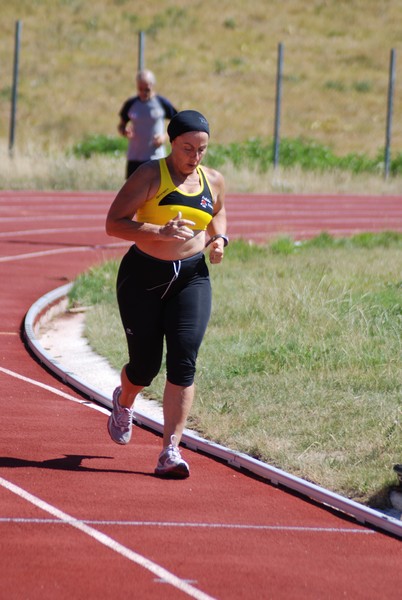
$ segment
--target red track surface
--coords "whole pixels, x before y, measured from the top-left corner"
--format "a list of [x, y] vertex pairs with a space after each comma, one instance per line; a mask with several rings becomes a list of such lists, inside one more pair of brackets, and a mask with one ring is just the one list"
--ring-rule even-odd
[[[106, 410], [97, 408], [46, 371], [27, 351], [19, 335], [25, 313], [40, 296], [73, 279], [88, 267], [125, 251], [103, 232], [104, 218], [113, 196], [109, 193], [54, 193], [0, 192], [1, 359], [0, 364], [1, 397], [0, 478], [0, 597], [8, 600], [122, 598], [150, 599], [213, 598], [222, 600], [259, 599], [371, 599], [398, 597], [402, 554], [400, 540], [360, 525], [351, 519], [234, 470], [217, 461], [185, 449], [184, 454], [191, 464], [192, 476], [186, 481], [162, 481], [152, 476], [154, 464], [162, 443], [157, 435], [136, 426], [130, 447], [115, 446], [106, 433]], [[301, 239], [325, 230], [336, 235], [387, 229], [402, 231], [402, 198], [258, 196], [229, 196], [230, 235], [259, 241], [282, 232]]]

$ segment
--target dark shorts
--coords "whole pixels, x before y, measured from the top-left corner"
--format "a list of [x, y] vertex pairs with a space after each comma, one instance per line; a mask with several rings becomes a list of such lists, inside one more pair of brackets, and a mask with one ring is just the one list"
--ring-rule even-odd
[[164, 339], [166, 343], [166, 362], [167, 378], [170, 383], [181, 386], [190, 386], [194, 380], [197, 356], [211, 314], [211, 288], [208, 269], [203, 252], [181, 261], [166, 261], [156, 259], [140, 251], [134, 244], [122, 259], [117, 280], [117, 296], [121, 318], [126, 333], [129, 355], [129, 361], [126, 367], [126, 374], [131, 383], [138, 386], [148, 386], [159, 371], [162, 363]]

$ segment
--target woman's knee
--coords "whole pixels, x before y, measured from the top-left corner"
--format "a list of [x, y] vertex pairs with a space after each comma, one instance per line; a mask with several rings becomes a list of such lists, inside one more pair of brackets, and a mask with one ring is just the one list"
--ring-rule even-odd
[[191, 386], [194, 382], [196, 370], [196, 358], [186, 358], [188, 359], [174, 361], [167, 359], [166, 370], [166, 377], [169, 382], [175, 385], [186, 387]]
[[153, 368], [148, 365], [138, 365], [138, 363], [134, 363], [128, 362], [125, 368], [126, 375], [128, 379], [133, 385], [137, 386], [148, 387], [152, 382], [159, 372], [160, 368], [160, 364], [153, 367]]

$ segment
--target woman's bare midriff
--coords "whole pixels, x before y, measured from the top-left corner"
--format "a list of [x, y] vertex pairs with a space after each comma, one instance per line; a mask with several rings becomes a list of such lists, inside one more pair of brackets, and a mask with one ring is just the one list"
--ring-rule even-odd
[[184, 240], [168, 239], [159, 241], [154, 239], [148, 243], [145, 239], [135, 243], [139, 250], [155, 258], [162, 260], [180, 260], [191, 257], [198, 253], [203, 251], [205, 247], [205, 231], [202, 230], [194, 232], [194, 237], [188, 240]]

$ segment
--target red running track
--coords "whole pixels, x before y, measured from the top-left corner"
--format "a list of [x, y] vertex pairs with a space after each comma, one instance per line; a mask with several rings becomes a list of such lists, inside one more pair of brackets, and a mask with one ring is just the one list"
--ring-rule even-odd
[[[104, 235], [104, 218], [113, 193], [4, 192], [0, 193], [1, 361], [0, 512], [1, 596], [9, 600], [114, 598], [163, 599], [192, 598], [230, 600], [250, 599], [374, 599], [395, 597], [399, 592], [399, 574], [402, 555], [400, 541], [392, 536], [361, 525], [346, 516], [236, 470], [202, 454], [183, 449], [193, 473], [186, 481], [162, 481], [153, 476], [154, 464], [162, 442], [157, 434], [136, 426], [130, 447], [115, 446], [106, 433], [107, 410], [88, 401], [48, 372], [29, 354], [20, 336], [25, 313], [38, 298], [74, 278], [87, 267], [123, 253], [127, 247]], [[229, 196], [230, 235], [259, 241], [282, 232], [304, 238], [324, 230], [334, 234], [390, 229], [402, 231], [401, 198], [302, 197]]]
[[336, 237], [344, 237], [363, 232], [402, 231], [402, 196], [366, 196], [324, 195], [255, 195], [237, 194], [229, 197], [227, 202], [229, 217], [229, 232], [232, 237], [239, 237], [259, 242], [263, 242], [272, 237], [288, 235], [297, 240], [309, 239], [322, 232], [327, 232]]

